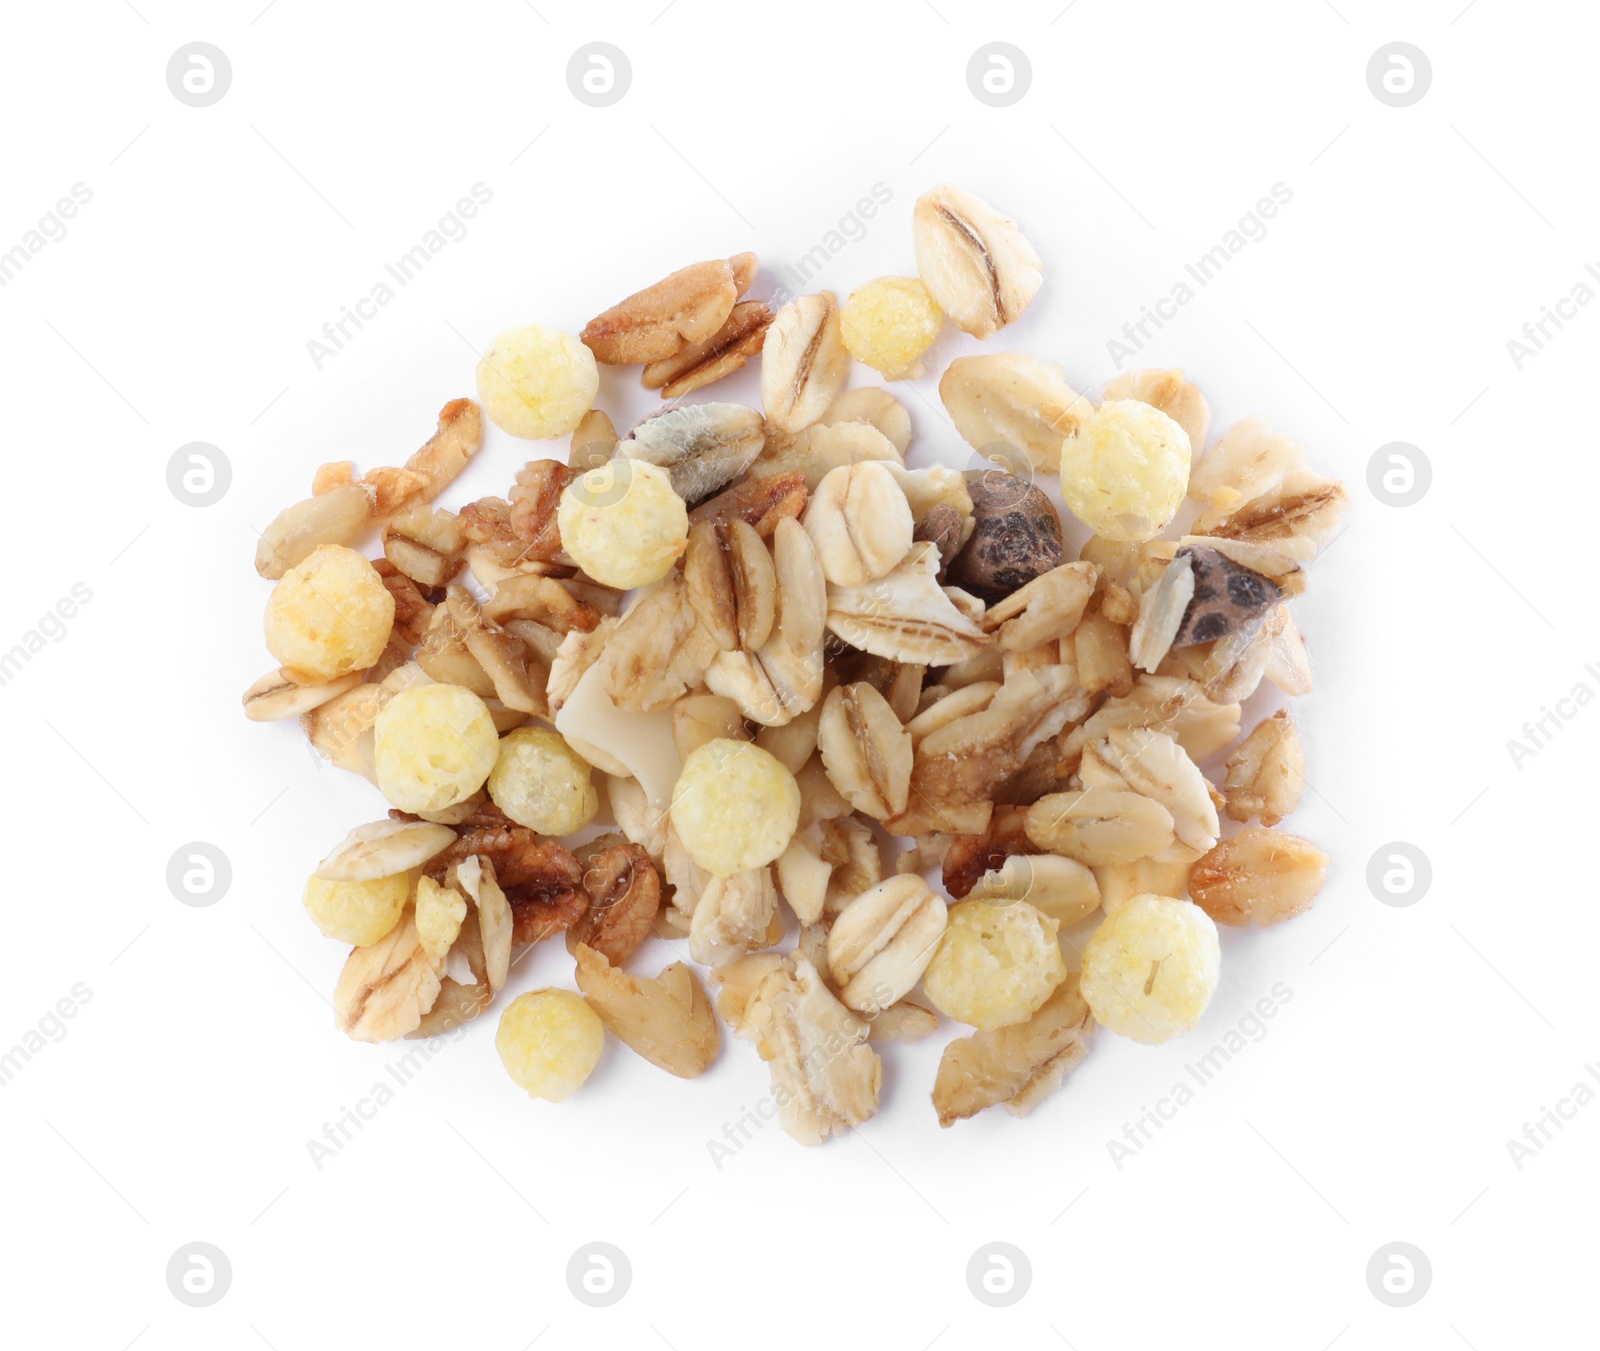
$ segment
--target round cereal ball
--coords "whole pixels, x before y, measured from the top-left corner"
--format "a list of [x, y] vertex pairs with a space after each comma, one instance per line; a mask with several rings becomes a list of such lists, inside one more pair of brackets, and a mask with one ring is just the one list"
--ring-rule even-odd
[[1187, 491], [1191, 454], [1188, 432], [1162, 411], [1136, 400], [1113, 400], [1103, 403], [1064, 444], [1061, 456], [1061, 492], [1069, 510], [1104, 539], [1120, 542], [1141, 542], [1154, 538], [1170, 524]]
[[598, 795], [591, 779], [591, 766], [555, 731], [545, 727], [527, 726], [513, 730], [501, 739], [498, 756], [486, 784], [492, 801], [512, 820], [545, 836], [563, 836], [584, 828], [598, 812]]
[[924, 989], [930, 1001], [946, 1016], [987, 1031], [1027, 1020], [1067, 976], [1057, 937], [1059, 925], [1026, 901], [991, 902], [970, 899], [950, 908], [946, 932], [924, 976]]
[[369, 560], [358, 551], [338, 545], [321, 545], [297, 566], [288, 570], [274, 587], [266, 609], [264, 627], [266, 647], [280, 665], [319, 682], [371, 667], [383, 653], [393, 626], [396, 602]]
[[496, 1048], [509, 1076], [533, 1098], [557, 1102], [565, 1100], [586, 1081], [600, 1058], [605, 1038], [602, 1021], [579, 994], [561, 989], [548, 988], [521, 994], [504, 1009], [496, 1032]]
[[700, 746], [686, 758], [672, 796], [671, 823], [696, 864], [721, 878], [774, 861], [786, 849], [798, 824], [801, 798], [795, 778], [775, 756], [751, 743], [719, 737]]
[[566, 487], [559, 502], [557, 518], [562, 547], [590, 577], [608, 586], [624, 590], [646, 585], [665, 577], [687, 546], [688, 514], [685, 502], [673, 489], [668, 471], [648, 462], [616, 454], [609, 462], [580, 476]]
[[313, 875], [306, 883], [302, 900], [308, 915], [325, 936], [356, 946], [368, 946], [386, 936], [399, 921], [410, 895], [411, 887], [409, 874], [400, 873], [388, 877], [358, 881], [330, 881]]
[[575, 336], [546, 325], [535, 324], [507, 330], [498, 335], [477, 367], [476, 380], [481, 406], [495, 425], [515, 436], [534, 440], [555, 438], [571, 432], [592, 405], [599, 388], [598, 368], [592, 352]]
[[467, 798], [481, 788], [498, 759], [499, 738], [489, 710], [480, 697], [463, 687], [443, 683], [409, 687], [394, 695], [379, 713], [375, 727], [375, 769], [379, 789], [394, 807], [411, 812], [438, 812]]
[[852, 292], [841, 312], [841, 338], [854, 358], [891, 378], [919, 378], [924, 372], [919, 358], [932, 346], [942, 327], [944, 315], [919, 278], [888, 276], [871, 280]]
[[1120, 1034], [1149, 1045], [1163, 1042], [1193, 1029], [1213, 996], [1219, 982], [1220, 948], [1216, 924], [1192, 902], [1146, 893], [1130, 900], [1109, 914], [1083, 948], [1081, 990], [1096, 1020]]

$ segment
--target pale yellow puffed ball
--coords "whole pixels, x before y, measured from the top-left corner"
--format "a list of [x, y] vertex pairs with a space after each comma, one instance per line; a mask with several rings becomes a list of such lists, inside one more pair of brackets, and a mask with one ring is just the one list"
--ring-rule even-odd
[[487, 782], [491, 800], [514, 821], [545, 836], [568, 835], [588, 825], [598, 811], [598, 794], [592, 782], [590, 765], [553, 729], [527, 726], [513, 730], [501, 739], [498, 757]]
[[357, 881], [330, 881], [314, 875], [306, 882], [302, 902], [311, 919], [325, 936], [356, 946], [367, 946], [386, 936], [399, 921], [410, 894], [410, 879], [406, 872], [383, 878]]
[[592, 405], [599, 388], [598, 368], [592, 352], [576, 336], [546, 325], [533, 324], [504, 331], [496, 337], [477, 367], [477, 387], [482, 407], [494, 424], [514, 436], [537, 440], [562, 436], [572, 431]]
[[481, 787], [495, 765], [500, 741], [491, 714], [481, 698], [463, 687], [446, 684], [407, 687], [391, 698], [376, 718], [374, 760], [379, 789], [396, 808], [412, 812], [436, 812], [467, 798]]
[[667, 471], [648, 462], [619, 455], [568, 484], [558, 506], [558, 525], [563, 549], [595, 580], [622, 590], [643, 586], [666, 576], [684, 550], [689, 530], [686, 502], [673, 490]]
[[1068, 974], [1058, 944], [1056, 922], [1025, 901], [990, 902], [970, 899], [950, 908], [946, 932], [924, 976], [924, 989], [930, 1002], [945, 1015], [986, 1031], [1024, 1021], [1038, 1009]]
[[1104, 539], [1120, 542], [1141, 542], [1154, 538], [1170, 524], [1187, 492], [1191, 456], [1189, 436], [1185, 430], [1164, 412], [1137, 400], [1111, 400], [1102, 404], [1063, 445], [1060, 468], [1062, 497], [1072, 513]]
[[1125, 1036], [1148, 1045], [1163, 1042], [1190, 1030], [1197, 1023], [1216, 990], [1220, 975], [1220, 947], [1216, 924], [1194, 903], [1154, 894], [1138, 895], [1108, 915], [1084, 947], [1080, 990], [1098, 1022]]
[[922, 376], [921, 356], [932, 346], [942, 327], [944, 315], [919, 278], [887, 276], [871, 280], [852, 292], [841, 312], [840, 334], [846, 347], [854, 358], [893, 379]]
[[696, 864], [723, 879], [743, 870], [762, 866], [782, 855], [797, 827], [801, 798], [794, 775], [770, 753], [747, 742], [718, 737], [695, 749], [686, 759], [672, 796], [671, 823]]
[[559, 1103], [583, 1085], [597, 1064], [604, 1046], [604, 1027], [599, 1017], [577, 993], [559, 989], [543, 989], [518, 996], [502, 1013], [496, 1035], [496, 1049], [509, 1076], [532, 1097]]
[[371, 667], [382, 654], [393, 626], [396, 602], [369, 560], [358, 551], [335, 544], [318, 547], [299, 565], [288, 570], [275, 585], [266, 609], [264, 629], [267, 648], [280, 665], [320, 681]]

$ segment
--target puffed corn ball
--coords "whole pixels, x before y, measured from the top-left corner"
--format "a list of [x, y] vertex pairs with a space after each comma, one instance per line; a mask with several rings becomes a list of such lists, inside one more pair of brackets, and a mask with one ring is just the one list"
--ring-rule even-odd
[[515, 822], [546, 836], [561, 836], [574, 833], [590, 823], [598, 811], [598, 795], [591, 779], [591, 768], [558, 733], [547, 728], [527, 726], [513, 730], [500, 740], [498, 757], [487, 781], [488, 792], [493, 802]]
[[590, 577], [616, 589], [644, 586], [665, 576], [685, 549], [688, 533], [688, 507], [673, 489], [667, 471], [645, 461], [615, 455], [609, 462], [582, 475], [565, 488], [558, 507], [558, 527], [563, 548]]
[[437, 812], [472, 795], [483, 784], [496, 762], [500, 740], [486, 704], [476, 695], [463, 687], [441, 683], [407, 688], [393, 696], [378, 715], [375, 727], [375, 768], [379, 789], [393, 806], [409, 812]]
[[928, 999], [945, 1015], [985, 1031], [1026, 1021], [1068, 975], [1057, 940], [1058, 924], [1025, 901], [993, 902], [968, 900], [950, 908], [946, 932], [923, 980]]
[[406, 872], [382, 878], [358, 881], [329, 881], [313, 875], [306, 883], [303, 895], [305, 909], [315, 925], [327, 937], [359, 947], [373, 944], [388, 934], [400, 920], [411, 891], [410, 879]]
[[1220, 947], [1215, 923], [1192, 902], [1152, 894], [1137, 896], [1109, 914], [1084, 947], [1080, 989], [1096, 1020], [1120, 1034], [1148, 1045], [1163, 1042], [1189, 1031], [1197, 1023], [1219, 985]]
[[1061, 457], [1061, 488], [1063, 499], [1074, 515], [1105, 539], [1120, 542], [1142, 542], [1154, 538], [1170, 524], [1187, 491], [1190, 463], [1190, 440], [1184, 429], [1164, 412], [1136, 400], [1113, 400], [1103, 403], [1064, 444]]
[[565, 1100], [585, 1082], [599, 1060], [605, 1040], [602, 1021], [579, 994], [566, 990], [547, 988], [518, 996], [503, 1012], [496, 1032], [496, 1048], [510, 1077], [532, 1097], [557, 1102]]
[[562, 436], [572, 431], [592, 405], [599, 388], [598, 368], [592, 352], [575, 336], [546, 325], [534, 324], [504, 331], [498, 335], [477, 367], [476, 380], [481, 406], [495, 425], [517, 437], [538, 440]]
[[436, 967], [442, 966], [462, 927], [467, 911], [466, 901], [456, 889], [442, 886], [430, 877], [424, 876], [417, 881], [415, 912], [415, 922], [422, 947]]
[[356, 550], [336, 545], [321, 545], [296, 567], [289, 569], [275, 585], [266, 608], [264, 627], [267, 648], [280, 665], [321, 681], [373, 666], [383, 652], [393, 626], [396, 602], [369, 560]]
[[945, 317], [919, 278], [887, 276], [871, 280], [852, 292], [841, 313], [841, 336], [852, 357], [893, 379], [906, 377], [917, 378], [923, 374], [920, 358], [936, 340]]
[[798, 824], [801, 796], [794, 776], [773, 754], [750, 743], [719, 737], [704, 744], [687, 756], [672, 796], [671, 823], [696, 864], [721, 878], [774, 861], [787, 847]]

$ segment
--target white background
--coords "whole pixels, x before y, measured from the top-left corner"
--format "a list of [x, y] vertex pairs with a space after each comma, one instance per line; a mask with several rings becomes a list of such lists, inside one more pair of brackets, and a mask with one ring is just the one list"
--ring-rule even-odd
[[[1517, 1168], [1506, 1145], [1600, 1061], [1593, 1008], [1592, 750], [1600, 712], [1585, 710], [1519, 770], [1505, 744], [1597, 661], [1586, 538], [1599, 485], [1590, 388], [1600, 325], [1591, 306], [1518, 371], [1505, 343], [1600, 261], [1591, 150], [1596, 22], [1585, 5], [1294, 0], [1248, 3], [712, 3], [406, 5], [94, 0], [10, 9], [0, 109], [8, 130], [0, 249], [10, 248], [78, 181], [94, 198], [0, 293], [0, 354], [7, 392], [5, 648], [80, 581], [94, 597], [0, 693], [9, 795], [8, 977], [0, 987], [0, 1048], [24, 1037], [80, 981], [93, 997], [0, 1092], [7, 1341], [60, 1347], [619, 1346], [1147, 1347], [1519, 1347], [1590, 1339], [1597, 1104]], [[335, 1034], [327, 1000], [342, 954], [300, 911], [302, 878], [349, 825], [382, 813], [365, 782], [315, 765], [293, 727], [246, 724], [238, 695], [265, 668], [253, 535], [330, 458], [396, 464], [425, 438], [446, 399], [472, 393], [473, 349], [524, 321], [567, 327], [684, 262], [752, 247], [771, 270], [806, 253], [879, 181], [893, 199], [818, 279], [842, 294], [875, 274], [911, 272], [911, 203], [951, 178], [1018, 218], [1046, 260], [1046, 289], [1000, 344], [1056, 359], [1092, 395], [1115, 369], [1105, 343], [1280, 182], [1294, 198], [1135, 362], [1184, 366], [1211, 397], [1216, 428], [1258, 412], [1351, 485], [1349, 523], [1298, 607], [1320, 682], [1300, 708], [1314, 789], [1292, 823], [1336, 860], [1315, 911], [1270, 932], [1225, 932], [1223, 987], [1193, 1038], [1151, 1050], [1102, 1033], [1064, 1090], [1024, 1122], [995, 1113], [941, 1132], [927, 1100], [939, 1044], [889, 1049], [882, 1114], [857, 1133], [806, 1152], [769, 1125], [718, 1169], [706, 1145], [766, 1091], [767, 1071], [740, 1042], [699, 1082], [670, 1079], [614, 1043], [585, 1091], [561, 1107], [527, 1101], [498, 1068], [489, 1019], [443, 1051], [320, 1170], [306, 1148], [409, 1047], [360, 1047]], [[479, 181], [494, 193], [469, 230], [319, 371], [305, 345]], [[1267, 1030], [1120, 1169], [1107, 1147], [1279, 981], [1293, 992]], [[626, 1298], [596, 1311], [568, 1293], [567, 1257], [592, 1239], [620, 1246], [634, 1270]], [[633, 86], [613, 108], [585, 107], [567, 89], [568, 56], [596, 38], [627, 52]], [[1368, 91], [1367, 58], [1392, 39], [1420, 45], [1434, 68], [1426, 98], [1395, 110]], [[967, 59], [993, 39], [1028, 53], [1033, 87], [1014, 107], [986, 108], [967, 89]], [[232, 889], [210, 909], [180, 906], [164, 882], [169, 857], [198, 839], [231, 859]], [[168, 92], [166, 60], [193, 39], [220, 45], [233, 64], [227, 96], [196, 110]], [[168, 1257], [197, 1239], [228, 1254], [233, 1284], [220, 1304], [191, 1310], [167, 1290]], [[1366, 488], [1368, 458], [1390, 440], [1422, 447], [1434, 482], [1417, 506], [1385, 507]], [[989, 1309], [968, 1292], [967, 1260], [994, 1239], [1028, 1254], [1033, 1286], [1013, 1308]], [[234, 478], [219, 504], [196, 510], [168, 493], [167, 460], [190, 440], [222, 447]], [[1366, 884], [1367, 859], [1396, 839], [1426, 852], [1433, 886], [1412, 908], [1380, 905]], [[1426, 1297], [1395, 1310], [1368, 1291], [1368, 1258], [1394, 1240], [1419, 1245], [1434, 1271]], [[496, 432], [452, 501], [503, 490], [529, 450]], [[918, 457], [965, 460], [928, 380], [912, 404]], [[600, 398], [623, 426], [647, 406], [628, 371], [606, 371]], [[519, 966], [521, 987], [570, 982], [570, 961], [556, 943]], [[946, 333], [931, 369], [972, 345]]]

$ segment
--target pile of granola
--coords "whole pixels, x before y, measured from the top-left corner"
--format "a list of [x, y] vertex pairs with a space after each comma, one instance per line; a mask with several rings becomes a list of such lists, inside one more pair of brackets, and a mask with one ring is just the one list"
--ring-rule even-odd
[[[937, 386], [951, 424], [994, 468], [907, 467], [913, 425], [904, 404], [880, 384], [846, 389], [856, 361], [892, 380], [915, 376], [945, 322], [986, 339], [1027, 310], [1044, 280], [1040, 256], [1010, 218], [948, 184], [915, 204], [916, 277], [878, 277], [840, 303], [827, 291], [772, 307], [748, 296], [758, 264], [750, 253], [688, 266], [594, 317], [578, 335], [537, 324], [500, 334], [477, 369], [478, 399], [449, 402], [428, 442], [400, 468], [328, 464], [262, 535], [255, 566], [271, 582], [265, 641], [279, 667], [245, 692], [247, 717], [298, 720], [323, 757], [373, 782], [393, 810], [349, 833], [307, 881], [303, 905], [322, 933], [352, 946], [334, 992], [338, 1027], [362, 1042], [438, 1035], [493, 1008], [522, 949], [564, 935], [578, 989], [525, 992], [504, 1005], [495, 1044], [511, 1078], [533, 1096], [558, 1101], [583, 1085], [610, 1035], [672, 1075], [696, 1077], [719, 1055], [719, 1019], [768, 1061], [784, 1130], [814, 1144], [878, 1111], [883, 1044], [933, 1034], [943, 1015], [974, 1030], [946, 1045], [931, 1095], [942, 1126], [995, 1105], [1025, 1115], [1080, 1061], [1096, 1026], [1151, 1044], [1191, 1030], [1219, 983], [1218, 925], [1277, 924], [1312, 905], [1329, 861], [1315, 846], [1278, 828], [1302, 795], [1306, 757], [1286, 707], [1241, 735], [1241, 706], [1265, 680], [1291, 696], [1312, 690], [1311, 664], [1289, 607], [1347, 502], [1293, 441], [1248, 418], [1207, 447], [1209, 405], [1180, 370], [1118, 375], [1097, 405], [1043, 359], [1005, 351], [953, 359]], [[567, 457], [526, 462], [507, 493], [448, 510], [434, 503], [480, 449], [484, 414], [512, 436], [571, 439]], [[599, 364], [643, 366], [642, 384], [671, 402], [622, 437], [595, 403]], [[761, 406], [675, 402], [759, 358]], [[1093, 536], [1070, 558], [1057, 508], [1032, 477], [1058, 474], [1062, 499]], [[689, 958], [648, 976], [627, 969], [652, 934], [686, 947]], [[1067, 964], [1061, 930], [1094, 928]]]

